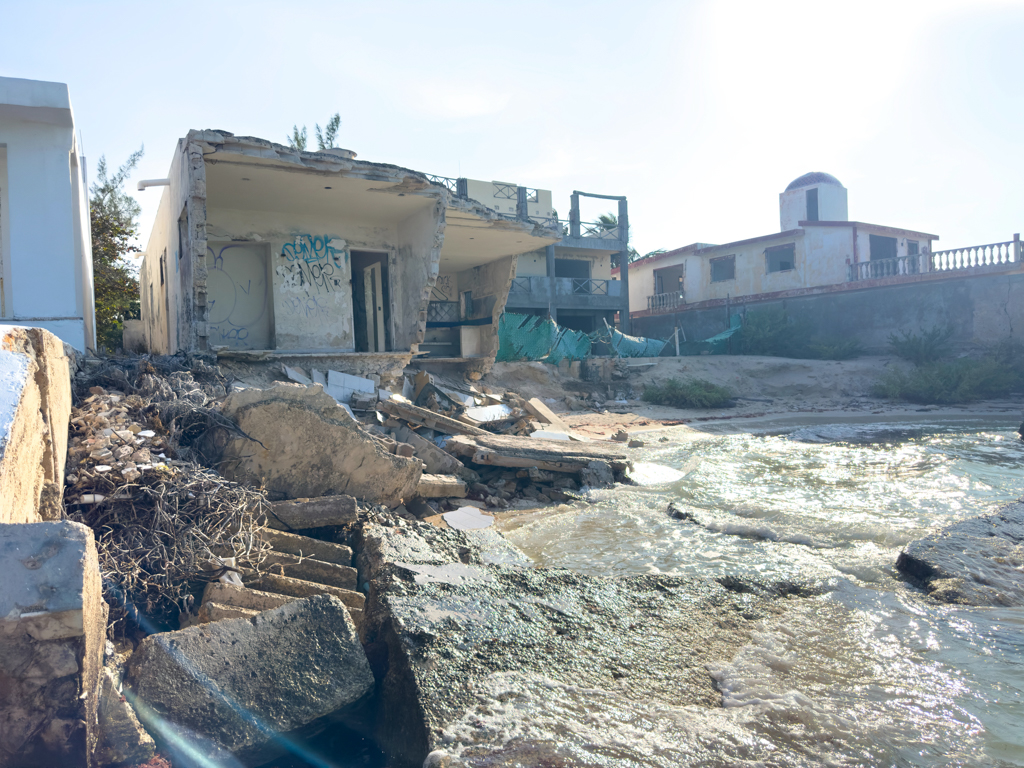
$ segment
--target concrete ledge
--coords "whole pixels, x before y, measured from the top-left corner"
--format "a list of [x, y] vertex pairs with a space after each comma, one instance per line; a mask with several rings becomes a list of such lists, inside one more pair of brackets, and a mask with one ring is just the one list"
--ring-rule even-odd
[[70, 375], [62, 341], [50, 332], [40, 328], [0, 325], [0, 523], [26, 523], [59, 518], [71, 401]]

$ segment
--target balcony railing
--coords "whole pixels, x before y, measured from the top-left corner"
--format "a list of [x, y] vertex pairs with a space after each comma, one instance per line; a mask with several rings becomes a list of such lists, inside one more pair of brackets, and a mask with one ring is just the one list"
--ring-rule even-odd
[[460, 318], [459, 302], [443, 301], [431, 301], [428, 303], [427, 322], [458, 322]]
[[518, 277], [513, 279], [510, 292], [515, 293], [531, 293], [531, 277]]
[[679, 306], [685, 304], [684, 292], [682, 290], [673, 292], [657, 294], [648, 296], [648, 310], [654, 312], [661, 312], [670, 311]]
[[904, 275], [916, 275], [928, 270], [928, 254], [916, 254], [912, 255], [894, 258], [873, 260], [849, 265], [849, 280], [854, 281], [890, 277]]
[[429, 181], [433, 183], [438, 184], [445, 187], [454, 194], [458, 194], [458, 179], [449, 177], [446, 177], [429, 174], [424, 174]]
[[617, 226], [609, 227], [600, 222], [581, 222], [581, 236], [586, 237], [615, 240], [619, 240], [619, 229]]
[[1004, 242], [928, 253], [923, 253], [887, 259], [873, 260], [849, 265], [849, 280], [854, 281], [921, 274], [928, 272], [946, 272], [981, 267], [1020, 264], [1021, 256], [1019, 235], [1015, 235], [1013, 240]]
[[576, 295], [608, 295], [608, 290], [609, 280], [591, 279], [571, 278], [572, 293]]
[[1018, 262], [1020, 258], [1019, 247], [1019, 240], [1016, 236], [1013, 241], [935, 252], [931, 254], [931, 271], [940, 271], [1006, 264]]

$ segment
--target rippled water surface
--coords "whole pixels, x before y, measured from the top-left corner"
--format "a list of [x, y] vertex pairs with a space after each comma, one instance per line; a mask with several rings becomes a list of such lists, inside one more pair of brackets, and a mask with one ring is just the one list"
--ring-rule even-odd
[[[641, 485], [595, 492], [595, 503], [560, 514], [519, 518], [506, 526], [506, 535], [540, 565], [568, 567], [591, 574], [665, 573], [702, 576], [733, 574], [826, 579], [833, 588], [822, 597], [792, 600], [792, 609], [760, 627], [752, 643], [710, 670], [723, 693], [723, 710], [651, 708], [642, 712], [624, 702], [597, 702], [597, 693], [564, 687], [556, 697], [535, 694], [551, 681], [505, 676], [491, 680], [494, 721], [523, 724], [509, 708], [529, 712], [533, 738], [545, 733], [582, 756], [573, 764], [669, 765], [1024, 765], [1024, 609], [941, 606], [901, 580], [893, 565], [902, 546], [954, 521], [986, 513], [1024, 495], [1024, 447], [1009, 424], [918, 425], [830, 425], [801, 428], [784, 435], [718, 435], [692, 441], [676, 436], [635, 452]], [[675, 520], [664, 512], [669, 501], [693, 519]], [[550, 711], [552, 698], [566, 711]]]

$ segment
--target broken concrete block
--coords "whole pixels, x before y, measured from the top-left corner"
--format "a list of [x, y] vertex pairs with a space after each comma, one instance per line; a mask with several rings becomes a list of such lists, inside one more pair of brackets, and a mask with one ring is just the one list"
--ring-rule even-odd
[[95, 764], [102, 766], [115, 765], [132, 765], [144, 763], [152, 757], [155, 751], [155, 742], [139, 721], [131, 704], [123, 694], [121, 675], [109, 666], [101, 670], [98, 710], [98, 735], [97, 744], [93, 755]]
[[223, 414], [235, 422], [252, 440], [237, 436], [228, 442], [223, 453], [222, 472], [231, 479], [258, 487], [263, 482], [271, 498], [283, 499], [347, 494], [392, 507], [411, 495], [422, 471], [422, 462], [392, 455], [342, 413], [336, 402], [317, 387], [306, 388], [287, 385], [279, 385], [266, 390], [245, 390], [230, 394], [223, 404]]
[[353, 612], [363, 610], [365, 603], [365, 596], [361, 593], [346, 589], [300, 579], [268, 573], [258, 574], [254, 572], [247, 572], [244, 581], [246, 586], [259, 590], [277, 594], [300, 598], [304, 598], [322, 594], [332, 595], [340, 600]]
[[224, 606], [231, 606], [259, 612], [276, 608], [293, 601], [297, 598], [256, 590], [218, 582], [211, 582], [205, 587], [202, 598], [203, 604], [214, 603]]
[[373, 380], [335, 371], [329, 370], [327, 376], [327, 385], [324, 390], [339, 403], [349, 404], [354, 393], [375, 394], [376, 386]]
[[264, 537], [275, 551], [347, 566], [352, 564], [353, 553], [350, 547], [305, 536], [272, 530], [264, 531]]
[[413, 446], [417, 458], [424, 462], [426, 472], [433, 474], [455, 474], [460, 470], [464, 469], [464, 465], [457, 459], [439, 448], [432, 442], [417, 434], [404, 425], [396, 428], [395, 433], [397, 439]]
[[423, 498], [464, 498], [467, 493], [467, 484], [459, 478], [449, 475], [439, 475], [423, 474], [416, 490], [417, 495]]
[[397, 443], [395, 449], [395, 454], [399, 456], [408, 457], [413, 457], [415, 453], [415, 450], [413, 446], [407, 443]]
[[279, 552], [270, 552], [264, 560], [261, 569], [267, 572], [352, 590], [356, 590], [357, 580], [356, 570], [351, 567]]
[[199, 609], [196, 619], [192, 625], [205, 624], [222, 620], [238, 618], [247, 619], [257, 616], [260, 611], [234, 606], [225, 605], [213, 602], [205, 602]]
[[283, 370], [285, 374], [290, 380], [303, 385], [308, 386], [314, 383], [310, 378], [305, 375], [305, 372], [298, 368], [292, 368], [286, 365], [283, 365]]
[[63, 487], [71, 402], [70, 375], [62, 341], [50, 332], [39, 328], [0, 325], [0, 523], [26, 523], [60, 518], [61, 504], [41, 504], [45, 489], [52, 487], [58, 500]]
[[610, 440], [617, 442], [627, 442], [629, 439], [629, 434], [624, 430], [620, 429], [610, 437]]
[[332, 596], [320, 595], [263, 612], [250, 619], [233, 619], [145, 637], [129, 661], [129, 680], [141, 719], [151, 730], [158, 731], [171, 747], [199, 756], [215, 756], [225, 749], [250, 764], [266, 761], [283, 751], [276, 736], [310, 724], [360, 699], [373, 687], [373, 677], [353, 623], [345, 606]]
[[642, 448], [645, 444], [643, 440], [637, 439], [631, 439], [628, 443], [628, 448]]
[[5, 584], [0, 593], [0, 765], [88, 765], [95, 746], [99, 680], [106, 629], [106, 606], [102, 599], [100, 573], [92, 531], [82, 524], [65, 521], [0, 525], [0, 568]]
[[607, 462], [601, 461], [592, 461], [584, 468], [579, 471], [581, 484], [592, 487], [600, 487], [609, 486], [614, 484], [614, 474], [612, 468]]
[[347, 495], [334, 495], [314, 498], [302, 498], [274, 503], [268, 516], [268, 527], [279, 530], [295, 530], [351, 524], [357, 520], [357, 503], [354, 497]]

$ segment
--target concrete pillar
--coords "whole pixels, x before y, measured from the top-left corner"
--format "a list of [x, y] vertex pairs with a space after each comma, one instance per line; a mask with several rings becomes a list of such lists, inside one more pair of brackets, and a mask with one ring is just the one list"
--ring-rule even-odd
[[619, 236], [622, 248], [619, 254], [620, 276], [622, 298], [620, 306], [620, 329], [622, 333], [631, 334], [631, 327], [629, 303], [629, 274], [628, 270], [629, 250], [628, 246], [629, 234], [628, 207], [627, 200], [622, 199], [618, 201], [618, 214]]
[[546, 272], [548, 280], [549, 300], [549, 315], [552, 320], [557, 322], [558, 312], [556, 298], [555, 279], [555, 249], [554, 245], [549, 245], [545, 247], [546, 265]]
[[570, 219], [569, 217], [570, 226], [570, 230], [569, 234], [571, 238], [579, 238], [581, 234], [579, 198], [579, 192], [574, 192], [571, 196]]

